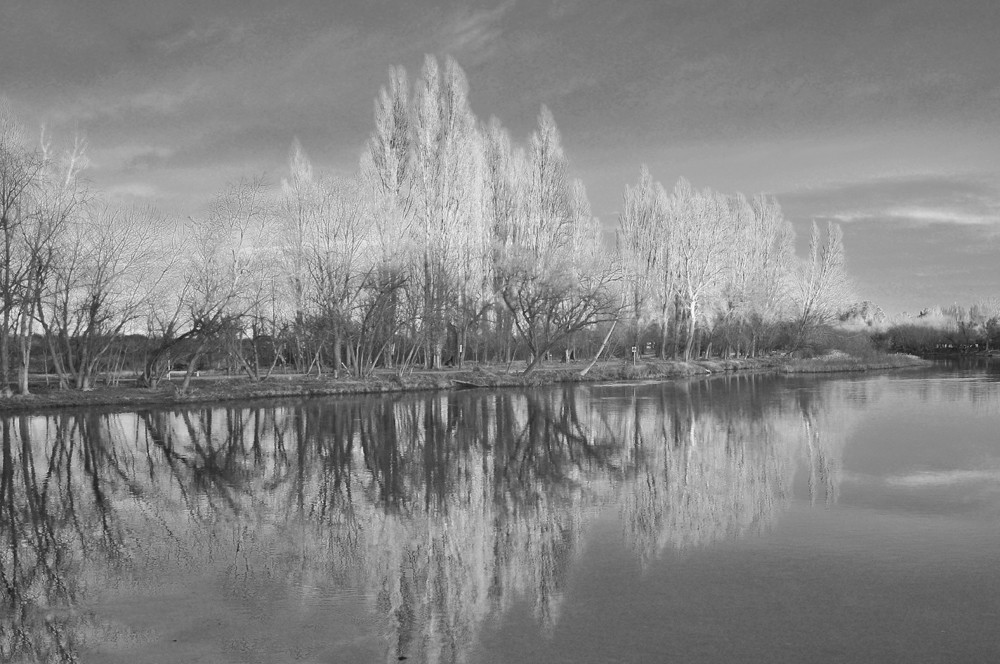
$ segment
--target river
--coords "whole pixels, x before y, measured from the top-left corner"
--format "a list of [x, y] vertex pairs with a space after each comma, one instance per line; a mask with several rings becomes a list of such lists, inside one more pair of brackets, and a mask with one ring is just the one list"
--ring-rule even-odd
[[1000, 662], [1000, 366], [976, 363], [877, 375], [805, 376], [744, 375], [650, 384], [601, 384], [230, 404], [179, 409], [73, 410], [3, 417], [0, 498], [0, 662], [796, 662]]

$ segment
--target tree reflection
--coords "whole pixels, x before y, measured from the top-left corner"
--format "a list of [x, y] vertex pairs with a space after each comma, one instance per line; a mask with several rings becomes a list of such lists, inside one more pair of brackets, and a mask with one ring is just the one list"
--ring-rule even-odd
[[791, 496], [793, 483], [802, 458], [810, 478], [809, 491], [813, 500], [821, 491], [829, 501], [835, 500], [839, 476], [834, 470], [842, 448], [829, 444], [838, 437], [835, 431], [844, 424], [842, 411], [837, 426], [825, 419], [819, 394], [804, 402], [799, 392], [798, 413], [788, 407], [787, 395], [775, 394], [776, 383], [751, 376], [742, 378], [740, 389], [719, 390], [719, 384], [692, 383], [662, 390], [658, 402], [636, 400], [614, 426], [619, 438], [634, 441], [636, 478], [626, 487], [622, 511], [626, 539], [646, 563], [666, 549], [684, 549], [761, 531], [772, 523]]
[[460, 392], [258, 406], [12, 417], [2, 420], [3, 452], [0, 491], [0, 577], [4, 593], [0, 648], [2, 661], [74, 661], [77, 651], [96, 640], [135, 638], [128, 629], [78, 609], [82, 602], [120, 587], [153, 587], [184, 565], [215, 572], [230, 593], [266, 611], [267, 588], [307, 598], [337, 588], [359, 588], [369, 599], [386, 641], [386, 660], [463, 661], [483, 625], [501, 616], [516, 601], [530, 601], [544, 630], [557, 623], [569, 568], [590, 523], [607, 507], [619, 506], [626, 540], [646, 562], [665, 550], [699, 546], [757, 531], [773, 521], [790, 495], [801, 459], [814, 495], [836, 501], [840, 447], [821, 394], [785, 391], [774, 380], [751, 378], [651, 386], [569, 386], [533, 391]]
[[4, 662], [35, 661], [74, 661], [79, 646], [94, 639], [121, 637], [120, 631], [74, 609], [83, 591], [92, 555], [100, 551], [107, 571], [120, 561], [122, 536], [104, 490], [107, 474], [126, 476], [126, 471], [112, 449], [104, 446], [97, 431], [102, 425], [97, 416], [66, 417], [60, 416], [45, 419], [9, 418], [2, 419], [2, 467], [0, 473], [0, 529], [3, 541], [0, 551], [0, 579], [3, 585], [3, 604], [0, 610], [0, 657]]

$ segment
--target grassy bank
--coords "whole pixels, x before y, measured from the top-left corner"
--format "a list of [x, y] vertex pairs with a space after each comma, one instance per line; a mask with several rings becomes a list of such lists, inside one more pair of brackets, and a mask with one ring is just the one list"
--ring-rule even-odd
[[252, 382], [243, 377], [211, 376], [194, 379], [186, 392], [179, 391], [180, 381], [164, 381], [155, 389], [126, 386], [101, 386], [90, 391], [64, 390], [42, 384], [32, 386], [33, 394], [0, 398], [0, 411], [21, 411], [59, 407], [112, 406], [127, 408], [176, 405], [243, 400], [361, 394], [370, 394], [447, 389], [534, 386], [570, 382], [589, 382], [635, 380], [665, 380], [734, 372], [815, 373], [879, 370], [921, 366], [927, 366], [930, 362], [908, 355], [879, 355], [860, 358], [837, 352], [820, 357], [807, 359], [794, 359], [782, 356], [742, 359], [683, 361], [645, 360], [634, 365], [615, 360], [596, 364], [586, 376], [578, 375], [585, 365], [581, 363], [567, 365], [555, 364], [524, 376], [519, 373], [506, 373], [503, 366], [478, 366], [468, 370], [414, 371], [402, 376], [387, 372], [364, 379], [303, 376], [298, 374], [273, 376], [263, 382]]
[[782, 373], [824, 373], [870, 371], [912, 367], [929, 366], [931, 362], [913, 355], [901, 354], [874, 353], [864, 357], [857, 357], [838, 351], [834, 351], [823, 356], [806, 359], [790, 359], [779, 368]]

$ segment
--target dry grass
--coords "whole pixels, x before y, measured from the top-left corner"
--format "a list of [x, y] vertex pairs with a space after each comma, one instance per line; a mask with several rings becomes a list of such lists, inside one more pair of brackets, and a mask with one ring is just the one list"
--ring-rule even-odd
[[817, 373], [850, 372], [883, 370], [912, 367], [927, 367], [931, 362], [912, 355], [881, 353], [871, 353], [862, 358], [839, 351], [832, 351], [822, 356], [813, 358], [791, 360], [779, 369], [783, 373]]

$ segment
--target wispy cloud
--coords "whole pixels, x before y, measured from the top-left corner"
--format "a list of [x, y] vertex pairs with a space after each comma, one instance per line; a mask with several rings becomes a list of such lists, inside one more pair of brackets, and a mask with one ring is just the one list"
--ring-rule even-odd
[[934, 224], [1000, 226], [1000, 190], [983, 178], [975, 176], [916, 175], [916, 176], [873, 178], [861, 181], [832, 183], [824, 186], [805, 188], [781, 195], [780, 199], [793, 209], [808, 209], [813, 217], [848, 223], [866, 223], [891, 222], [922, 226]]
[[1000, 222], [1000, 212], [995, 211], [991, 214], [979, 214], [958, 208], [951, 209], [945, 208], [919, 207], [888, 208], [885, 213], [888, 217], [930, 223], [977, 224], [994, 224]]
[[204, 90], [201, 81], [196, 77], [179, 87], [164, 89], [160, 87], [152, 87], [138, 92], [126, 98], [120, 106], [125, 110], [136, 110], [163, 114], [176, 112], [187, 103], [197, 98]]
[[162, 145], [152, 145], [148, 143], [122, 143], [113, 147], [99, 146], [91, 153], [91, 166], [97, 168], [130, 169], [143, 169], [155, 163], [159, 163], [173, 156], [175, 152], [175, 148]]
[[224, 23], [216, 22], [199, 24], [172, 33], [156, 41], [155, 48], [168, 55], [176, 53], [182, 49], [199, 48], [221, 44], [233, 43], [245, 37], [247, 31], [245, 24], [229, 22]]
[[193, 75], [185, 75], [171, 80], [154, 82], [131, 80], [110, 85], [79, 96], [72, 106], [47, 111], [45, 117], [48, 122], [57, 125], [75, 125], [109, 120], [134, 122], [136, 115], [154, 115], [163, 116], [179, 112], [188, 104], [202, 97], [207, 91], [201, 79]]
[[154, 199], [160, 196], [161, 192], [157, 187], [147, 182], [126, 182], [111, 185], [105, 188], [104, 193], [112, 200], [134, 200], [138, 199], [143, 200]]
[[1000, 224], [1000, 214], [974, 214], [961, 209], [951, 209], [939, 207], [918, 207], [913, 206], [843, 212], [829, 215], [832, 220], [845, 223], [891, 221], [896, 222], [910, 222], [914, 224], [949, 224], [972, 225], [987, 225]]
[[503, 36], [502, 20], [515, 6], [517, 0], [508, 0], [498, 6], [490, 9], [472, 10], [462, 10], [450, 15], [432, 41], [436, 49], [450, 54], [463, 55], [462, 61], [467, 67], [489, 59], [497, 43]]
[[997, 483], [997, 488], [1000, 489], [1000, 470], [950, 470], [948, 471], [928, 471], [906, 475], [888, 476], [884, 481], [891, 486], [915, 487], [949, 486], [982, 482]]

